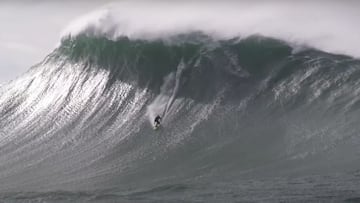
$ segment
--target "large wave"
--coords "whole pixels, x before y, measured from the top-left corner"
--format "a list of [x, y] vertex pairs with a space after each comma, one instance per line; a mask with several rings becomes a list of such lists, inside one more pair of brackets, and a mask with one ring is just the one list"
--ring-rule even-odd
[[[353, 171], [358, 168], [358, 136], [359, 84], [360, 64], [358, 60], [344, 55], [337, 55], [310, 48], [298, 50], [284, 40], [258, 35], [221, 39], [201, 30], [148, 39], [120, 35], [115, 38], [100, 34], [89, 35], [89, 31], [63, 37], [59, 46], [40, 63], [34, 66], [23, 76], [1, 87], [0, 108], [0, 191], [5, 192], [18, 192], [25, 191], [46, 192], [45, 199], [63, 195], [71, 199], [94, 197], [82, 191], [96, 191], [95, 199], [99, 193], [124, 196], [129, 193], [132, 198], [160, 192], [176, 193], [195, 187], [194, 191], [201, 190], [192, 185], [221, 181], [232, 183], [221, 187], [233, 187], [232, 180], [277, 176], [283, 177]], [[152, 120], [158, 113], [164, 116], [162, 128], [157, 131], [152, 130]], [[34, 194], [20, 193], [7, 193], [3, 198], [32, 198]], [[114, 188], [125, 193], [113, 193]], [[95, 33], [96, 28], [86, 27]]]

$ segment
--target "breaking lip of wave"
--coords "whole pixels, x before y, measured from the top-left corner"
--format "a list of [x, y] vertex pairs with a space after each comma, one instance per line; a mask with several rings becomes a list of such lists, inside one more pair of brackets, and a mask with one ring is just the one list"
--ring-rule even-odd
[[[208, 2], [185, 3], [175, 2], [125, 2], [110, 4], [103, 8], [73, 21], [62, 33], [61, 38], [63, 40], [69, 37], [75, 37], [81, 34], [96, 37], [104, 37], [114, 40], [124, 36], [134, 39], [144, 39], [148, 40], [161, 39], [165, 40], [174, 35], [195, 32], [203, 32], [218, 39], [245, 38], [254, 35], [260, 35], [286, 41], [297, 48], [310, 47], [333, 53], [349, 55], [355, 57], [360, 57], [360, 52], [356, 45], [360, 43], [360, 29], [354, 26], [354, 22], [358, 22], [360, 17], [353, 2], [344, 4], [333, 2], [291, 2], [277, 1], [252, 3], [248, 2], [228, 2], [224, 3]], [[337, 32], [333, 29], [342, 30]]]

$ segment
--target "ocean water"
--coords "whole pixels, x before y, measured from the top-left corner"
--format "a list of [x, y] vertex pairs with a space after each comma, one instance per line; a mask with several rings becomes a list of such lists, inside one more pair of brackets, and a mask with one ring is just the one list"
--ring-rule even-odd
[[[39, 63], [31, 67], [26, 73], [0, 88], [0, 201], [5, 202], [360, 202], [359, 149], [360, 65], [356, 49], [335, 43], [343, 36], [334, 35], [330, 43], [308, 40], [313, 33], [308, 31], [303, 44], [286, 37], [293, 27], [286, 32], [258, 29], [242, 32], [243, 21], [234, 19], [230, 9], [231, 24], [225, 17], [212, 24], [195, 28], [191, 25], [212, 19], [211, 10], [189, 10], [190, 17], [179, 18], [180, 9], [175, 11], [168, 21], [164, 19], [156, 25], [163, 13], [148, 17], [148, 21], [138, 22], [138, 14], [147, 7], [124, 2], [113, 9], [96, 12], [77, 21], [64, 31], [57, 47]], [[154, 132], [152, 125], [156, 115], [163, 115], [162, 127]]]

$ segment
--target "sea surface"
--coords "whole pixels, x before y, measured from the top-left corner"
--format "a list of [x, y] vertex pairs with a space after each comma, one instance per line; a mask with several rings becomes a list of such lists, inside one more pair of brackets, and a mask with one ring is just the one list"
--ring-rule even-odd
[[[298, 44], [279, 35], [257, 32], [244, 34], [232, 33], [228, 35], [210, 32], [215, 26], [210, 29], [185, 29], [183, 21], [173, 32], [169, 32], [169, 22], [153, 29], [138, 24], [125, 12], [119, 17], [108, 11], [89, 16], [88, 21], [62, 35], [59, 45], [40, 62], [31, 67], [25, 74], [0, 87], [0, 202], [356, 202], [360, 202], [360, 124], [360, 63], [352, 49], [345, 53], [331, 52], [332, 48], [310, 43]], [[164, 117], [160, 129], [154, 130], [152, 125], [156, 114]], [[149, 17], [149, 24], [156, 20]]]

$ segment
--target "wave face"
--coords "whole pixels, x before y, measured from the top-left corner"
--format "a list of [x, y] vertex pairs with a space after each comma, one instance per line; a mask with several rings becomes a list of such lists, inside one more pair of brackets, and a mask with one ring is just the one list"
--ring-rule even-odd
[[[121, 37], [114, 41], [106, 38], [82, 35], [63, 39], [61, 44], [43, 62], [32, 67], [26, 74], [1, 88], [0, 107], [0, 189], [2, 200], [18, 202], [37, 199], [51, 202], [58, 201], [141, 201], [205, 201], [209, 200], [230, 201], [242, 200], [275, 201], [304, 200], [325, 193], [323, 199], [330, 193], [343, 198], [350, 194], [336, 189], [340, 185], [349, 190], [357, 180], [352, 174], [359, 167], [358, 156], [359, 108], [360, 62], [350, 57], [326, 53], [313, 49], [295, 50], [285, 42], [259, 36], [253, 36], [243, 39], [215, 40], [206, 34], [196, 32], [188, 34], [175, 35], [165, 40], [144, 40]], [[155, 132], [152, 128], [152, 121], [157, 113], [164, 116], [162, 127]], [[324, 183], [328, 187], [310, 191], [318, 182]], [[329, 178], [322, 175], [350, 172], [350, 174]], [[276, 183], [281, 190], [272, 191], [270, 186]], [[299, 188], [303, 188], [303, 196], [296, 195]], [[291, 185], [285, 177], [295, 177]]]

